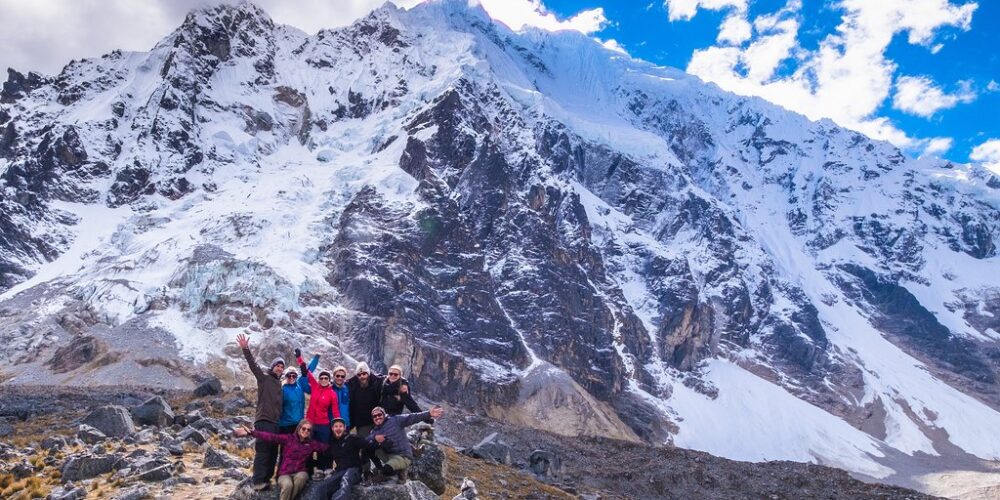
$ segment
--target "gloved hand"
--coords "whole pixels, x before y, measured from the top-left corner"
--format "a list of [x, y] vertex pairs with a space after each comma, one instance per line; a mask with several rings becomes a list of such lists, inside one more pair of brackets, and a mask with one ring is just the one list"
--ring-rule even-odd
[[295, 357], [297, 358], [301, 357], [301, 351], [299, 348], [295, 348], [294, 351]]

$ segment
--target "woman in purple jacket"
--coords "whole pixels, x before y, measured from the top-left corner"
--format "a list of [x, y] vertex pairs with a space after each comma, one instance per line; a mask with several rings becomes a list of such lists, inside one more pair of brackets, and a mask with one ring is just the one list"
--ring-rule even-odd
[[280, 488], [279, 500], [292, 500], [302, 491], [308, 479], [308, 475], [306, 471], [306, 462], [315, 453], [322, 453], [328, 448], [328, 444], [312, 439], [313, 426], [308, 420], [304, 419], [297, 424], [294, 434], [279, 434], [239, 427], [234, 432], [235, 436], [242, 437], [249, 435], [258, 440], [281, 445], [281, 456], [278, 474], [278, 484]]

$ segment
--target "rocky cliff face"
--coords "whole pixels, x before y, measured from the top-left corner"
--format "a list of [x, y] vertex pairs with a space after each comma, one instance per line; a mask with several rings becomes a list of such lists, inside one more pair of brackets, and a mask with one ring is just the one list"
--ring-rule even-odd
[[688, 75], [616, 54], [575, 33], [511, 32], [461, 1], [441, 1], [404, 11], [389, 5], [345, 28], [310, 35], [276, 24], [250, 2], [196, 10], [153, 50], [72, 62], [56, 77], [11, 72], [0, 98], [0, 309], [3, 373], [9, 384], [101, 384], [192, 385], [205, 370], [231, 377], [243, 369], [230, 339], [248, 329], [263, 359], [300, 345], [338, 362], [402, 363], [420, 394], [562, 434], [590, 434], [673, 443], [736, 458], [820, 461], [881, 478], [912, 456], [1000, 458], [1000, 448], [988, 434], [999, 423], [997, 242], [1000, 237], [1000, 180], [975, 167], [906, 158], [895, 149], [825, 122], [815, 123], [762, 101], [729, 95]]

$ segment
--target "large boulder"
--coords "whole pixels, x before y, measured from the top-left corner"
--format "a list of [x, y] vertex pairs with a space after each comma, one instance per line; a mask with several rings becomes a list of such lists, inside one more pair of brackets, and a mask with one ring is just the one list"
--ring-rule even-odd
[[468, 454], [475, 458], [490, 460], [500, 464], [509, 465], [513, 464], [513, 455], [511, 447], [498, 438], [498, 433], [491, 433], [476, 445], [469, 450]]
[[360, 500], [439, 500], [440, 497], [427, 487], [424, 483], [417, 481], [408, 481], [404, 484], [399, 484], [394, 482], [379, 484], [368, 486], [357, 486], [354, 490], [354, 497]]
[[131, 415], [124, 407], [115, 405], [110, 405], [97, 408], [84, 418], [82, 423], [90, 426], [96, 429], [108, 437], [123, 437], [130, 436], [135, 433], [136, 429]]
[[218, 378], [212, 377], [203, 381], [194, 389], [193, 393], [195, 397], [202, 397], [214, 395], [218, 395], [222, 393], [222, 386], [221, 382]]
[[111, 455], [75, 455], [68, 458], [61, 469], [61, 482], [78, 481], [95, 477], [112, 471], [119, 457]]
[[142, 425], [148, 425], [160, 427], [168, 427], [172, 425], [174, 421], [175, 415], [170, 406], [161, 396], [154, 396], [138, 406], [132, 409], [132, 414], [135, 421]]
[[534, 474], [541, 478], [551, 478], [556, 477], [561, 473], [562, 469], [561, 461], [557, 455], [551, 451], [538, 449], [533, 451], [529, 458], [529, 467]]
[[79, 440], [87, 444], [94, 444], [102, 442], [107, 439], [106, 435], [97, 429], [89, 425], [81, 424], [78, 429], [77, 436]]
[[205, 436], [202, 432], [195, 428], [187, 427], [177, 434], [177, 439], [181, 441], [189, 441], [199, 445], [206, 443], [207, 440]]
[[421, 482], [438, 495], [443, 494], [446, 488], [445, 473], [445, 455], [438, 445], [431, 443], [426, 443], [420, 448], [415, 450], [415, 458], [408, 470], [409, 476], [413, 479]]
[[240, 460], [222, 451], [218, 450], [213, 447], [208, 447], [203, 458], [203, 467], [208, 468], [223, 468], [227, 469], [236, 468], [241, 468], [246, 467], [247, 464]]

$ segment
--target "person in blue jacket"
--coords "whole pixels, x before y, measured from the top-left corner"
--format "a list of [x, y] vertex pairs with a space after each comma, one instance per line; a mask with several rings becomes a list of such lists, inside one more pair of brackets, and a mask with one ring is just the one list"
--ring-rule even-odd
[[333, 382], [332, 387], [338, 398], [338, 404], [340, 413], [340, 417], [349, 429], [351, 424], [349, 404], [350, 402], [348, 385], [346, 384], [347, 378], [347, 369], [343, 366], [337, 366], [333, 371]]
[[[283, 394], [282, 405], [282, 412], [278, 423], [280, 434], [290, 434], [294, 432], [296, 427], [304, 417], [305, 405], [305, 394], [311, 394], [311, 389], [305, 377], [300, 376], [294, 368], [290, 368], [284, 372], [284, 383], [282, 387]], [[315, 369], [319, 361], [319, 354], [315, 354], [308, 367], [311, 371]], [[300, 351], [296, 348], [296, 356], [300, 356]]]

